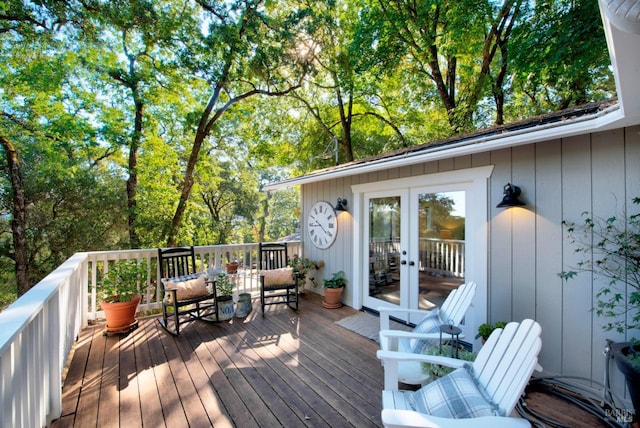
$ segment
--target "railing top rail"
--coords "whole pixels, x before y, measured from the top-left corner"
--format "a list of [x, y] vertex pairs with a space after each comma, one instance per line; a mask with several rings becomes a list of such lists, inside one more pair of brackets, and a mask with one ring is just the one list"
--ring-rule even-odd
[[458, 243], [464, 244], [467, 241], [463, 240], [452, 239], [434, 238], [418, 238], [421, 240], [436, 242]]
[[61, 282], [66, 280], [70, 276], [70, 272], [74, 271], [81, 268], [82, 264], [87, 258], [87, 253], [76, 253], [43, 279], [35, 286], [4, 310], [0, 314], [0, 353], [1, 356], [12, 343], [16, 337], [37, 315], [56, 292]]

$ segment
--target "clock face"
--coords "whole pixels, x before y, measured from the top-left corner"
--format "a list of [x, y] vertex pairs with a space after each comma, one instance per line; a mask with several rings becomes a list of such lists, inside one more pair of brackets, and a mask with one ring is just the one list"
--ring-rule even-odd
[[308, 216], [307, 227], [309, 237], [315, 246], [321, 249], [325, 249], [331, 246], [335, 240], [337, 233], [337, 221], [335, 212], [332, 206], [328, 202], [320, 201], [313, 205]]

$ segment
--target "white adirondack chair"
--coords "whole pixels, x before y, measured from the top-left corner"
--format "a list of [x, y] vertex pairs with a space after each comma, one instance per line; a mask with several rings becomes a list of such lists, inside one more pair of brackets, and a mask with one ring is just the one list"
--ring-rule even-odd
[[[381, 349], [385, 351], [393, 351], [413, 353], [421, 353], [424, 341], [431, 342], [440, 340], [440, 325], [447, 324], [459, 326], [475, 295], [476, 285], [475, 281], [470, 281], [451, 291], [441, 307], [429, 311], [383, 307], [378, 308], [380, 315], [380, 331], [379, 335]], [[399, 364], [398, 378], [400, 382], [412, 385], [424, 385], [430, 380], [430, 376], [421, 370], [419, 362], [407, 360]], [[395, 314], [399, 315], [418, 314], [421, 320], [413, 331], [390, 330], [390, 318]]]
[[[464, 367], [469, 362], [447, 357], [394, 352], [379, 350], [377, 356], [384, 361], [385, 371], [385, 389], [382, 393], [382, 422], [385, 427], [510, 427], [531, 426], [525, 419], [510, 417], [535, 368], [541, 370], [537, 362], [541, 346], [541, 327], [537, 322], [527, 319], [520, 323], [512, 322], [503, 329], [494, 330], [468, 370]], [[398, 362], [409, 360], [439, 364], [459, 369], [430, 383], [417, 391], [398, 391]], [[443, 408], [435, 406], [430, 407], [432, 413], [418, 412], [412, 407], [412, 403], [423, 402], [424, 396], [431, 403], [448, 403], [448, 410], [443, 413], [454, 412], [462, 406], [482, 400], [492, 409], [488, 415], [486, 408], [477, 411], [478, 417], [470, 417], [459, 413], [442, 416]], [[478, 389], [461, 396], [451, 395], [451, 390], [466, 390], [462, 388], [440, 388], [450, 382], [457, 376], [468, 376], [471, 382]], [[440, 401], [432, 399], [435, 395]]]

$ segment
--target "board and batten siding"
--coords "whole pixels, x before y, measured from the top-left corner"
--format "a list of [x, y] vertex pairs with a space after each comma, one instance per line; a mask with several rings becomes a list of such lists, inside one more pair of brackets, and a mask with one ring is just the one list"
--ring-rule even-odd
[[[488, 322], [519, 320], [532, 317], [541, 323], [543, 343], [540, 362], [546, 373], [583, 377], [600, 382], [604, 379], [605, 361], [603, 352], [607, 337], [617, 341], [630, 339], [613, 332], [604, 332], [601, 327], [603, 323], [591, 310], [603, 280], [594, 279], [587, 272], [565, 283], [557, 274], [576, 265], [579, 259], [562, 226], [563, 220], [581, 223], [583, 211], [603, 218], [637, 209], [631, 201], [640, 194], [640, 125], [628, 128], [583, 135], [395, 168], [302, 185], [303, 212], [301, 235], [306, 242], [305, 219], [311, 206], [320, 199], [335, 204], [338, 197], [349, 199], [349, 217], [353, 211], [352, 185], [490, 165], [495, 167], [489, 180], [488, 213]], [[318, 250], [313, 245], [305, 244], [305, 256], [325, 263], [317, 291], [321, 293], [321, 278], [328, 278], [333, 271], [344, 270], [349, 278], [353, 255], [351, 218], [340, 217], [338, 238], [328, 250]], [[524, 208], [510, 209], [495, 208], [502, 198], [503, 186], [509, 182], [522, 188], [521, 200], [527, 204]], [[350, 305], [359, 289], [349, 282], [342, 301]], [[623, 380], [616, 370], [611, 370], [612, 380], [617, 392], [623, 394]]]

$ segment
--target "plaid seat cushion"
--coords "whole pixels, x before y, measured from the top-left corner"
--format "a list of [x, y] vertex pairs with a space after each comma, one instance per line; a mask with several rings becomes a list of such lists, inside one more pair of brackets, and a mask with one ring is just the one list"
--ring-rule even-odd
[[500, 415], [499, 408], [487, 398], [472, 376], [468, 368], [462, 368], [432, 382], [407, 396], [408, 405], [414, 410], [422, 413], [445, 418], [474, 418], [483, 416]]
[[[439, 331], [439, 327], [443, 324], [440, 316], [439, 309], [435, 308], [428, 313], [416, 326], [413, 330], [413, 332], [420, 333], [435, 333]], [[406, 339], [399, 344], [401, 352], [402, 351], [413, 353], [423, 353], [423, 350], [433, 341], [425, 339]]]

